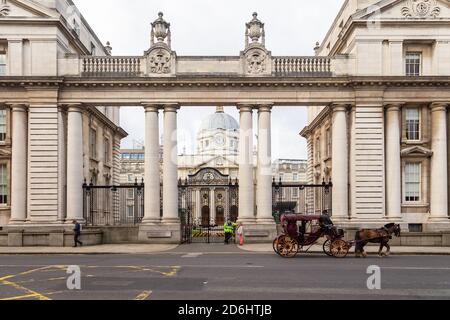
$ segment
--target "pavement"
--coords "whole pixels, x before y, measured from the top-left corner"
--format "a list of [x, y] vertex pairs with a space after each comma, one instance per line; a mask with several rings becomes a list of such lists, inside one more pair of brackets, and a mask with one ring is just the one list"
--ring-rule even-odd
[[[274, 254], [272, 244], [265, 244], [247, 244], [241, 247], [230, 245], [231, 246], [204, 244], [185, 245], [151, 244], [120, 244], [91, 246], [75, 248], [69, 247], [0, 247], [0, 255], [5, 254], [9, 255], [32, 254], [57, 254], [61, 255], [68, 254], [152, 254], [168, 252], [183, 252], [195, 250], [202, 252], [209, 252], [214, 248], [221, 248], [219, 253], [239, 253], [243, 254], [247, 253]], [[397, 246], [391, 248], [392, 255], [450, 255], [450, 247], [415, 247]], [[316, 245], [310, 248], [309, 253], [323, 253], [322, 246]], [[370, 254], [376, 254], [378, 251], [378, 246], [367, 246], [366, 251]], [[352, 248], [351, 253], [354, 252]]]
[[[75, 255], [71, 254], [51, 255], [0, 255], [0, 300], [183, 300], [183, 306], [191, 301], [225, 300], [242, 301], [289, 300], [303, 300], [318, 299], [324, 301], [339, 299], [351, 300], [428, 299], [450, 299], [450, 256], [392, 256], [386, 259], [371, 255], [366, 259], [355, 259], [352, 255], [345, 259], [334, 259], [321, 254], [300, 255], [289, 260], [266, 252], [245, 251], [234, 246], [193, 244], [154, 254], [129, 254]], [[77, 266], [80, 271], [80, 290], [68, 287], [68, 283], [73, 284], [70, 274], [66, 273], [70, 266]], [[380, 287], [374, 290], [368, 288], [374, 265], [380, 268]]]

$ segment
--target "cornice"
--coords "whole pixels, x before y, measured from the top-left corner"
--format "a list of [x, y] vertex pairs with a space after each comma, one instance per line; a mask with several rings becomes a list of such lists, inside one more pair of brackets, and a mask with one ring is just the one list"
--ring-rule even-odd
[[5, 87], [24, 87], [29, 88], [38, 87], [40, 88], [45, 87], [50, 88], [59, 87], [60, 89], [69, 88], [117, 88], [121, 89], [134, 88], [157, 88], [161, 89], [178, 88], [188, 89], [193, 88], [209, 88], [213, 90], [221, 88], [252, 88], [256, 89], [273, 88], [283, 89], [300, 88], [321, 88], [325, 89], [334, 87], [351, 89], [368, 88], [377, 88], [383, 90], [389, 88], [415, 88], [438, 87], [446, 88], [450, 86], [450, 77], [440, 76], [429, 76], [416, 78], [400, 76], [387, 77], [361, 76], [351, 76], [347, 77], [324, 77], [309, 78], [295, 77], [291, 78], [285, 77], [275, 77], [253, 78], [242, 77], [230, 78], [219, 77], [215, 78], [182, 77], [160, 78], [139, 77], [127, 78], [120, 77], [114, 78], [70, 77], [0, 77], [0, 88]]

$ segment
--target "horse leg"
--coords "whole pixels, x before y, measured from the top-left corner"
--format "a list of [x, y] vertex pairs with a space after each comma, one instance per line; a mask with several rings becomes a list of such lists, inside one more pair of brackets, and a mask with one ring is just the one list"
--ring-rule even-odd
[[366, 258], [367, 256], [367, 254], [364, 249], [367, 244], [367, 242], [363, 242], [362, 244], [361, 242], [361, 253], [363, 258]]
[[361, 252], [360, 245], [361, 244], [357, 243], [355, 245], [355, 257], [357, 258], [361, 258]]
[[380, 257], [384, 257], [383, 250], [385, 245], [383, 241], [380, 243], [380, 248], [378, 254]]
[[389, 244], [387, 242], [385, 245], [387, 248], [386, 256], [390, 256], [391, 252], [391, 250], [390, 252], [391, 248]]

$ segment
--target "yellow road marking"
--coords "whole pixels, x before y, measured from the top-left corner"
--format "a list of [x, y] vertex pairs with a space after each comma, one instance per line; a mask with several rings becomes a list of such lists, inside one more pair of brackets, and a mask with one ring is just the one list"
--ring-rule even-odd
[[51, 299], [44, 295], [40, 293], [27, 288], [13, 282], [5, 280], [2, 280], [1, 282], [6, 285], [8, 285], [20, 291], [24, 291], [30, 295], [36, 297], [40, 300], [51, 300]]
[[138, 295], [134, 300], [146, 300], [151, 296], [152, 292], [153, 291], [144, 291]]

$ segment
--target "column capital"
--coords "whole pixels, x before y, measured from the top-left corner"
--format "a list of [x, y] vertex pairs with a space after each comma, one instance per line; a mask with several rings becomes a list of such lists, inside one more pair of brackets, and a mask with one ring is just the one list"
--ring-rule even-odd
[[243, 112], [252, 112], [254, 107], [254, 105], [249, 103], [244, 103], [240, 104], [237, 104], [237, 106], [238, 110], [242, 113]]
[[70, 112], [77, 112], [81, 113], [82, 111], [82, 106], [84, 106], [80, 103], [74, 103], [72, 104], [67, 104], [66, 107], [67, 111]]
[[275, 104], [261, 104], [257, 105], [258, 112], [269, 112], [269, 113], [271, 112], [274, 105]]
[[396, 112], [401, 110], [405, 104], [403, 103], [389, 103], [385, 105], [385, 108], [387, 112]]
[[28, 108], [28, 105], [24, 103], [10, 103], [12, 104], [7, 104], [7, 105], [11, 110], [13, 112], [26, 112]]
[[333, 113], [338, 112], [346, 112], [348, 109], [350, 105], [348, 104], [340, 104], [338, 103], [334, 104], [334, 103], [330, 105], [330, 109], [331, 108]]
[[430, 104], [430, 106], [431, 112], [440, 111], [446, 111], [447, 107], [448, 107], [448, 103], [440, 102], [434, 102]]
[[165, 112], [174, 112], [176, 113], [180, 108], [180, 104], [176, 103], [166, 103], [162, 104], [164, 111]]
[[145, 112], [157, 112], [162, 108], [161, 104], [149, 103], [141, 103], [141, 104], [144, 108]]

